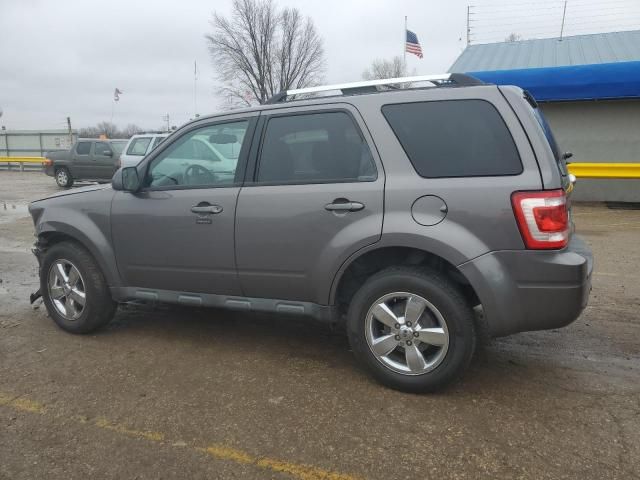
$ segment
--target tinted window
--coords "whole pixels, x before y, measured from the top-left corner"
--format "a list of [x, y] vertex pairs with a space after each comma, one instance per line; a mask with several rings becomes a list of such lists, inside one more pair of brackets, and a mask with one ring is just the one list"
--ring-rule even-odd
[[515, 175], [522, 172], [522, 166], [516, 146], [506, 125], [497, 110], [488, 102], [481, 100], [451, 100], [387, 105], [382, 108], [383, 113], [417, 172], [423, 177], [447, 177]]
[[257, 177], [257, 181], [272, 183], [316, 183], [358, 181], [371, 181], [376, 179], [376, 171], [371, 153], [368, 147], [350, 116], [343, 112], [329, 112], [270, 118], [268, 122], [261, 151]]
[[151, 141], [151, 137], [140, 137], [132, 140], [131, 144], [127, 150], [127, 155], [133, 155], [144, 156]]
[[[234, 184], [238, 159], [238, 154], [228, 156], [224, 153], [228, 148], [229, 144], [237, 144], [239, 150], [248, 127], [248, 121], [240, 121], [222, 125], [209, 126], [194, 130], [185, 134], [174, 142], [154, 159], [149, 169], [147, 177], [147, 185], [154, 187], [189, 186], [221, 186]], [[219, 133], [226, 130], [224, 135]]]
[[568, 173], [566, 161], [562, 156], [559, 148], [555, 138], [547, 121], [541, 110], [537, 107], [533, 107], [534, 115], [542, 129], [548, 142], [560, 170], [563, 175], [567, 175]]
[[79, 142], [77, 145], [76, 149], [76, 153], [79, 155], [88, 155], [90, 152], [91, 146], [91, 142]]
[[94, 148], [94, 155], [101, 156], [110, 155], [108, 154], [113, 152], [112, 151], [109, 145], [105, 142], [96, 142]]

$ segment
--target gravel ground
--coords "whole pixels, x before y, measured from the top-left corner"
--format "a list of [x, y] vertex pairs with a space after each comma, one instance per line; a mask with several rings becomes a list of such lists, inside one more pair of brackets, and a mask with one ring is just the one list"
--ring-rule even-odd
[[597, 261], [590, 304], [578, 321], [564, 329], [515, 335], [482, 345], [463, 380], [440, 394], [416, 396], [379, 387], [356, 366], [343, 335], [295, 319], [168, 307], [121, 307], [109, 328], [89, 336], [73, 336], [57, 329], [42, 307], [35, 309], [28, 304], [28, 295], [37, 288], [36, 261], [30, 252], [33, 229], [25, 209], [28, 201], [58, 191], [53, 179], [37, 173], [0, 172], [0, 479], [151, 478], [281, 478], [347, 480], [425, 478], [627, 479], [640, 477], [640, 254], [640, 210], [611, 210], [599, 205], [574, 205], [576, 226], [591, 246]]

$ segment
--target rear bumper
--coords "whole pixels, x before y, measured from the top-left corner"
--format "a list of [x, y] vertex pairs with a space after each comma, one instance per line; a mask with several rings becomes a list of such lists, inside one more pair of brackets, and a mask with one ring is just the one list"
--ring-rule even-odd
[[524, 331], [551, 329], [565, 326], [577, 319], [587, 304], [590, 291], [593, 266], [593, 257], [586, 243], [575, 234], [566, 248], [559, 251], [537, 251], [527, 250], [491, 252], [466, 263], [458, 267], [472, 284], [482, 304], [489, 333], [493, 336], [502, 336]]
[[44, 169], [43, 170], [46, 175], [53, 177], [54, 175], [54, 166], [52, 165], [45, 165]]

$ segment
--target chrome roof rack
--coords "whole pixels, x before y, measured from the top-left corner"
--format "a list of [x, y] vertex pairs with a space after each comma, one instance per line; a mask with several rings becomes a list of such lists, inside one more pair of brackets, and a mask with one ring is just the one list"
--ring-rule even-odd
[[485, 83], [475, 78], [467, 75], [454, 73], [419, 76], [402, 77], [355, 82], [321, 86], [317, 86], [283, 91], [278, 93], [265, 102], [269, 104], [284, 102], [290, 100], [299, 95], [307, 95], [326, 92], [336, 91], [343, 95], [363, 93], [374, 93], [380, 91], [377, 87], [387, 87], [390, 89], [398, 88], [397, 85], [412, 83], [422, 83], [426, 82], [431, 83], [431, 87], [452, 86], [463, 86], [480, 85]]

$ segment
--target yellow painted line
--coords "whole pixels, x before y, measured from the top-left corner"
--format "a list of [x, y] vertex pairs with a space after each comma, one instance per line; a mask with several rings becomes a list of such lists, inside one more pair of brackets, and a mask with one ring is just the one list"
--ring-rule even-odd
[[109, 422], [106, 418], [99, 418], [94, 423], [97, 427], [115, 432], [136, 438], [140, 438], [152, 441], [159, 442], [164, 440], [164, 435], [157, 432], [149, 432], [130, 429], [122, 425]]
[[[110, 421], [104, 417], [100, 417], [93, 421], [84, 416], [74, 415], [68, 419], [84, 425], [90, 425], [128, 437], [182, 448], [187, 447], [206, 454], [219, 460], [228, 461], [241, 465], [249, 465], [272, 473], [281, 473], [300, 480], [362, 480], [357, 476], [328, 470], [310, 465], [294, 463], [279, 459], [253, 455], [248, 452], [222, 444], [214, 444], [204, 447], [189, 445], [184, 442], [171, 442], [163, 433], [157, 432], [136, 430], [125, 425]], [[11, 395], [0, 391], [0, 406], [4, 406], [20, 412], [43, 414], [50, 413], [43, 405], [24, 396]]]
[[570, 163], [568, 166], [569, 172], [580, 178], [619, 178], [636, 179], [640, 178], [640, 163]]
[[9, 407], [13, 409], [18, 411], [31, 413], [44, 414], [45, 410], [44, 406], [37, 402], [28, 399], [21, 396], [13, 396], [0, 392], [0, 405]]
[[240, 464], [250, 464], [269, 471], [287, 474], [292, 476], [301, 480], [356, 480], [359, 478], [350, 474], [346, 474], [327, 470], [313, 466], [293, 463], [277, 459], [265, 457], [255, 457], [244, 451], [226, 446], [222, 445], [213, 445], [201, 450], [218, 459], [230, 460]]
[[45, 157], [5, 157], [3, 155], [0, 159], [0, 163], [42, 163], [45, 161]]

